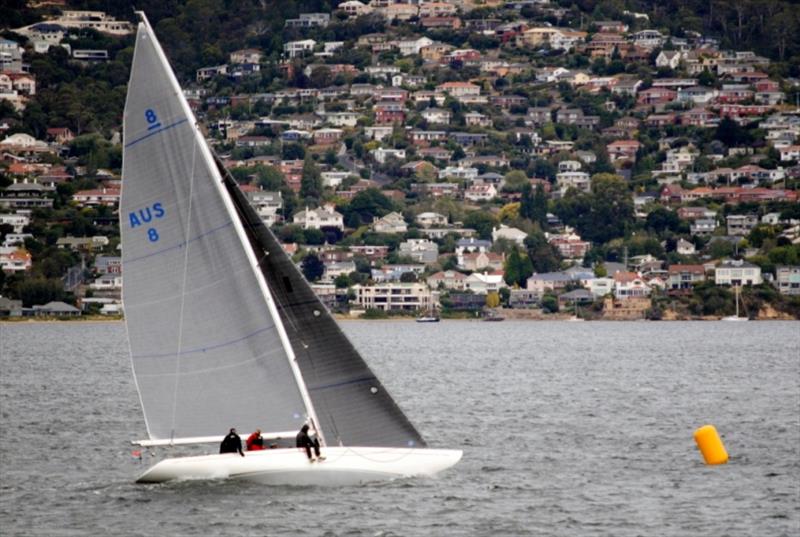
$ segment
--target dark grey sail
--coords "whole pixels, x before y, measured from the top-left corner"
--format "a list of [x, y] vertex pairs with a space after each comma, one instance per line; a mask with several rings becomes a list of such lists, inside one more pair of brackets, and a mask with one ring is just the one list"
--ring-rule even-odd
[[376, 377], [327, 311], [296, 266], [284, 251], [273, 233], [265, 226], [229, 174], [225, 174], [225, 183], [246, 227], [271, 293], [277, 304], [280, 316], [289, 338], [327, 443], [333, 445], [404, 447], [426, 447], [424, 440]]

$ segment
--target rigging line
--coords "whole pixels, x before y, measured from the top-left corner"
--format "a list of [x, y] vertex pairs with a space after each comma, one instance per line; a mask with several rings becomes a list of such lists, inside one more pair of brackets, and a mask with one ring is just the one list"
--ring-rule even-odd
[[184, 251], [184, 258], [183, 275], [181, 289], [181, 301], [179, 315], [178, 338], [175, 359], [175, 379], [173, 396], [171, 432], [171, 438], [174, 437], [177, 408], [178, 389], [180, 377], [180, 368], [182, 352], [182, 334], [184, 323], [184, 312], [186, 297], [186, 284], [188, 273], [188, 262], [189, 244], [188, 239], [191, 231], [192, 209], [193, 189], [195, 177], [196, 158], [198, 142], [195, 135], [193, 146], [191, 171], [189, 185], [188, 206], [187, 211], [186, 232], [187, 242]]

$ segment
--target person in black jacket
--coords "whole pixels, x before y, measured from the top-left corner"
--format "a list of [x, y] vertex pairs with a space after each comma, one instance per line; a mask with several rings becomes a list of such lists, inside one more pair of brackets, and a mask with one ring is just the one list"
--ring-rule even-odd
[[304, 424], [296, 437], [296, 447], [305, 449], [308, 458], [311, 463], [315, 461], [314, 457], [312, 457], [311, 448], [313, 448], [316, 456], [316, 460], [321, 461], [326, 458], [320, 455], [320, 445], [318, 440], [316, 437], [312, 439], [308, 434], [309, 426], [308, 424]]
[[245, 456], [242, 447], [241, 439], [236, 432], [235, 428], [231, 428], [229, 433], [223, 440], [220, 446], [220, 453], [234, 453], [238, 452], [243, 458]]

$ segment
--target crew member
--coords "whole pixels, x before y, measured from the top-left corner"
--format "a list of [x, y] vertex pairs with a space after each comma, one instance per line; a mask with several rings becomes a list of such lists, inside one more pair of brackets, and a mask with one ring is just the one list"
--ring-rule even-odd
[[237, 433], [235, 428], [231, 428], [229, 433], [223, 440], [220, 446], [220, 453], [234, 453], [238, 452], [243, 458], [245, 456], [242, 447], [241, 439]]
[[326, 459], [320, 455], [320, 445], [318, 440], [316, 437], [312, 438], [308, 435], [309, 425], [305, 423], [296, 437], [296, 446], [299, 448], [304, 448], [310, 462], [314, 462], [315, 458], [312, 455], [311, 449], [313, 447], [317, 462]]
[[257, 429], [246, 439], [246, 445], [247, 451], [256, 451], [264, 449], [264, 441], [261, 435], [261, 429]]

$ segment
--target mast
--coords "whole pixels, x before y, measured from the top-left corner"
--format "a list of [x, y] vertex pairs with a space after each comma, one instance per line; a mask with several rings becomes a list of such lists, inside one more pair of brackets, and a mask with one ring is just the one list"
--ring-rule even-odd
[[293, 349], [271, 293], [261, 271], [256, 257], [232, 200], [225, 188], [223, 180], [209, 147], [197, 126], [196, 120], [183, 94], [180, 84], [177, 80], [146, 16], [141, 10], [134, 13], [140, 17], [153, 44], [154, 48], [187, 117], [193, 119], [193, 130], [197, 146], [212, 175], [214, 186], [222, 201], [230, 217], [237, 236], [243, 248], [249, 264], [273, 320], [307, 413], [318, 436], [321, 444], [325, 445], [323, 433], [317, 426], [319, 422], [314, 406], [303, 378]]

